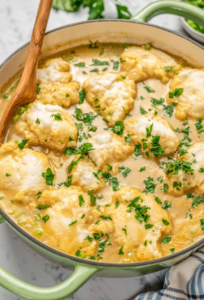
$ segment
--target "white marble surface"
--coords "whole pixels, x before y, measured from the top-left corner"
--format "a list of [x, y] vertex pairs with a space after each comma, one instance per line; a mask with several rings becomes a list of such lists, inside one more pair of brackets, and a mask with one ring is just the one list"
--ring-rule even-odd
[[[55, 285], [66, 279], [72, 272], [61, 268], [40, 257], [23, 244], [9, 228], [5, 224], [0, 226], [0, 265], [15, 276], [32, 284], [45, 287]], [[37, 9], [40, 0], [0, 0], [0, 63], [15, 50], [29, 40]], [[164, 272], [160, 272], [149, 276], [121, 279], [92, 278], [87, 283], [68, 299], [81, 300], [127, 300], [141, 291], [148, 290], [158, 290], [162, 285]], [[87, 10], [82, 9], [77, 13], [69, 13], [52, 11], [48, 25], [48, 30], [70, 23], [85, 20], [87, 19]], [[160, 16], [153, 19], [150, 23], [157, 24], [183, 33], [178, 17], [172, 16]], [[120, 0], [124, 3], [128, 4], [132, 14], [136, 13], [144, 6], [153, 1], [149, 0]], [[0, 287], [0, 300], [21, 300], [23, 299], [14, 295]], [[106, 17], [115, 17], [114, 5], [108, 0], [106, 0]]]

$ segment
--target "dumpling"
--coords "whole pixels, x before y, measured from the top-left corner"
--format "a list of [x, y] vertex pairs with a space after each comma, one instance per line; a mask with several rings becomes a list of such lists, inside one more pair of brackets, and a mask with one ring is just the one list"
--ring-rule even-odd
[[50, 104], [54, 105], [56, 104], [63, 107], [67, 108], [74, 104], [78, 103], [79, 99], [79, 95], [78, 91], [80, 88], [80, 84], [77, 82], [70, 82], [72, 75], [68, 72], [70, 68], [69, 63], [61, 58], [56, 58], [54, 59], [50, 59], [44, 62], [43, 68], [37, 70], [37, 78], [39, 86], [38, 87], [37, 99], [44, 104]]
[[100, 173], [98, 178], [97, 176], [98, 168], [86, 157], [84, 159], [80, 160], [78, 164], [74, 167], [71, 174], [72, 174], [72, 184], [80, 186], [85, 191], [96, 191], [100, 188], [104, 186], [105, 182], [105, 180], [101, 178]]
[[[152, 48], [149, 50], [145, 50], [145, 48], [137, 46], [133, 46], [125, 49], [121, 56], [121, 62], [122, 60], [121, 69], [122, 75], [127, 76], [132, 79], [136, 82], [140, 82], [148, 79], [155, 78], [161, 79], [162, 83], [167, 83], [175, 74], [181, 67], [172, 57], [165, 53], [159, 50]], [[172, 70], [168, 71], [165, 70], [165, 67], [172, 67], [173, 71]]]
[[52, 82], [57, 82], [66, 83], [70, 81], [72, 77], [73, 76], [69, 73], [68, 72], [70, 68], [69, 63], [61, 58], [57, 58], [53, 59], [49, 59], [43, 64], [43, 68], [37, 70], [37, 79], [39, 83]]
[[[91, 138], [86, 141], [92, 144], [92, 148], [95, 149], [88, 152], [89, 156], [88, 158], [86, 157], [78, 162], [76, 166], [73, 167], [72, 171], [73, 179], [73, 183], [81, 186], [86, 191], [91, 190], [95, 191], [104, 185], [104, 180], [101, 175], [98, 171], [108, 172], [107, 165], [111, 164], [112, 169], [111, 173], [116, 173], [118, 169], [117, 167], [120, 161], [124, 160], [133, 153], [134, 148], [133, 144], [125, 142], [123, 138], [118, 136], [112, 132], [109, 131], [104, 133], [95, 135]], [[78, 157], [74, 160], [76, 160], [80, 157]], [[94, 176], [98, 174], [98, 177]]]
[[65, 108], [69, 108], [70, 106], [75, 104], [78, 103], [79, 99], [79, 91], [78, 93], [80, 86], [78, 82], [59, 83], [57, 82], [55, 83], [50, 83], [42, 84], [40, 87], [40, 91], [38, 95], [37, 96], [37, 100], [42, 103], [45, 104], [58, 105]]
[[[110, 208], [111, 212], [110, 215], [113, 221], [114, 231], [114, 236], [118, 244], [123, 247], [124, 256], [122, 256], [123, 262], [140, 261], [154, 259], [158, 258], [162, 256], [160, 243], [162, 235], [168, 235], [172, 229], [170, 218], [166, 210], [165, 210], [157, 203], [152, 195], [145, 195], [138, 189], [128, 186], [124, 186], [118, 191], [114, 193], [113, 200], [113, 204]], [[115, 203], [118, 203], [117, 208], [115, 208]], [[162, 220], [166, 220], [166, 226]]]
[[169, 187], [168, 193], [181, 194], [187, 192], [191, 188], [196, 187], [198, 193], [204, 193], [204, 172], [203, 174], [204, 166], [204, 142], [199, 142], [201, 143], [196, 143], [192, 146], [187, 149], [187, 153], [177, 158], [180, 159], [175, 162], [169, 162], [166, 167], [166, 170], [169, 182]]
[[[48, 160], [45, 154], [26, 148], [25, 147], [22, 151], [14, 141], [9, 142], [4, 144], [0, 148], [0, 189], [5, 190], [10, 190], [16, 193], [14, 200], [26, 203], [30, 202], [37, 199], [37, 194], [42, 191], [51, 187], [46, 182], [46, 172], [50, 173], [54, 180], [54, 174], [50, 167]], [[45, 173], [44, 178], [41, 174]]]
[[144, 153], [148, 152], [148, 155], [156, 157], [160, 155], [168, 154], [172, 153], [177, 150], [179, 144], [179, 140], [176, 134], [166, 120], [160, 117], [153, 117], [147, 113], [146, 115], [142, 115], [134, 119], [127, 120], [124, 124], [125, 126], [125, 133], [130, 135], [132, 141], [136, 144], [138, 143], [141, 144], [141, 149]]
[[106, 74], [93, 76], [89, 78], [84, 82], [84, 86], [86, 94], [86, 100], [97, 112], [101, 113], [103, 118], [105, 118], [108, 126], [113, 126], [117, 120], [124, 120], [127, 114], [133, 109], [134, 105], [134, 100], [136, 96], [136, 87], [134, 82], [126, 77], [122, 77], [120, 73], [116, 74], [112, 73], [104, 73]]
[[92, 237], [91, 225], [96, 222], [100, 214], [95, 208], [91, 208], [90, 196], [86, 193], [84, 193], [80, 187], [72, 186], [68, 188], [54, 189], [43, 192], [41, 196], [38, 200], [38, 205], [46, 205], [51, 207], [43, 211], [49, 216], [49, 221], [46, 222], [45, 226], [45, 230], [50, 238], [49, 244], [52, 244], [52, 239], [55, 246], [57, 238], [57, 244], [60, 250], [75, 255], [76, 251], [80, 249], [81, 256], [94, 256], [97, 248], [97, 242], [92, 238], [92, 242], [87, 239], [87, 235]]
[[204, 92], [203, 88], [204, 84], [204, 69], [189, 69], [179, 73], [178, 75], [174, 77], [170, 84], [170, 92], [167, 97], [167, 102], [170, 104], [177, 101], [177, 105], [175, 107], [175, 117], [182, 120], [186, 119], [187, 117], [196, 118], [203, 118], [204, 114]]
[[30, 108], [24, 113], [16, 124], [15, 127], [16, 132], [17, 132], [25, 137], [25, 139], [29, 139], [29, 144], [38, 145], [38, 144], [53, 148], [57, 150], [63, 151], [67, 147], [75, 147], [77, 139], [77, 129], [74, 120], [64, 109], [59, 106], [55, 105], [44, 105], [39, 102], [34, 102]]
[[[178, 218], [174, 220], [174, 226], [171, 235], [171, 242], [176, 252], [180, 251], [197, 242], [203, 238], [203, 231], [201, 225], [201, 220], [204, 220], [204, 216], [203, 203], [197, 207], [193, 208], [191, 207], [190, 213], [186, 216], [186, 218]], [[170, 249], [171, 247], [169, 243], [161, 246], [162, 247], [163, 255], [164, 256], [171, 254]], [[191, 214], [193, 218], [189, 218], [189, 214]]]

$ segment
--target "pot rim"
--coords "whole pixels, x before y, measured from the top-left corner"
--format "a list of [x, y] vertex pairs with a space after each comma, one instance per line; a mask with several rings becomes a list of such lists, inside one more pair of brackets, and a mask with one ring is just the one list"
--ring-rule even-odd
[[[37, 239], [33, 236], [27, 232], [14, 222], [4, 210], [0, 206], [0, 214], [5, 218], [7, 222], [26, 238], [30, 240], [34, 243], [48, 251], [54, 254], [77, 262], [94, 266], [105, 267], [124, 268], [145, 266], [148, 265], [153, 265], [158, 263], [162, 263], [170, 259], [175, 258], [202, 245], [204, 242], [204, 238], [184, 249], [173, 254], [160, 258], [147, 261], [138, 262], [134, 263], [113, 263], [99, 262], [86, 259], [80, 258], [74, 256], [63, 252], [45, 244]], [[203, 50], [204, 50], [204, 46], [203, 46], [189, 37], [187, 37], [173, 30], [167, 29], [161, 26], [140, 22], [131, 20], [117, 19], [98, 19], [96, 20], [91, 20], [78, 22], [58, 27], [49, 31], [44, 34], [47, 35], [53, 32], [70, 27], [75, 27], [73, 26], [89, 23], [94, 23], [101, 22], [99, 23], [108, 22], [126, 22], [134, 24], [138, 24], [156, 28], [169, 32], [184, 39], [189, 41]], [[16, 50], [3, 61], [0, 65], [0, 70], [5, 66], [7, 62], [19, 52], [23, 49], [28, 46], [30, 42], [27, 42], [20, 47]]]

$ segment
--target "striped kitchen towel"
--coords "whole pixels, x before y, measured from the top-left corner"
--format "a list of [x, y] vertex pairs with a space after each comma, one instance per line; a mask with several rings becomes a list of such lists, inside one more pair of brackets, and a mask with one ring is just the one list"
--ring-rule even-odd
[[204, 247], [203, 247], [188, 258], [180, 263], [168, 269], [165, 277], [163, 289], [159, 291], [153, 292], [142, 293], [132, 300], [171, 300], [169, 299], [178, 300], [187, 300], [204, 299]]

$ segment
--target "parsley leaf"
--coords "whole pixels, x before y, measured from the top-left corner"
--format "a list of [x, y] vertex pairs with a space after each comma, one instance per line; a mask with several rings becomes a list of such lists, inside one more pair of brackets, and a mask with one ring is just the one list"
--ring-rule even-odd
[[50, 216], [48, 215], [44, 215], [46, 216], [42, 217], [42, 220], [46, 223], [50, 218]]
[[172, 105], [164, 105], [164, 111], [170, 116], [168, 117], [172, 117], [172, 116], [174, 112], [174, 106]]
[[149, 93], [154, 93], [156, 91], [152, 89], [151, 90], [150, 86], [144, 86], [144, 89]]
[[124, 255], [123, 249], [123, 245], [122, 245], [119, 250], [118, 254], [120, 255]]
[[22, 142], [17, 144], [19, 145], [18, 146], [20, 150], [24, 150], [23, 149], [29, 140], [29, 139], [25, 140], [22, 140]]
[[62, 119], [61, 114], [57, 113], [58, 114], [53, 114], [49, 117], [54, 117], [56, 121], [62, 121]]
[[41, 210], [43, 210], [49, 208], [51, 206], [45, 205], [38, 205], [36, 208], [36, 209]]
[[171, 71], [178, 71], [176, 69], [171, 66], [168, 66], [164, 67], [164, 68], [166, 72]]
[[84, 90], [83, 86], [79, 92], [79, 104], [82, 104], [84, 102], [85, 98], [85, 88]]
[[169, 98], [171, 98], [171, 99], [175, 97], [180, 97], [182, 94], [184, 89], [182, 88], [177, 88], [175, 89], [171, 92], [169, 92]]
[[124, 130], [124, 122], [122, 121], [116, 121], [113, 129], [112, 130], [115, 134], [120, 135], [122, 135]]
[[162, 245], [170, 242], [171, 241], [171, 237], [164, 237], [161, 242]]
[[38, 96], [41, 90], [39, 83], [38, 82], [36, 86], [37, 92]]
[[93, 62], [90, 66], [98, 66], [109, 65], [109, 62], [107, 61], [101, 61], [97, 59], [92, 59], [92, 63]]
[[144, 191], [142, 192], [145, 193], [154, 193], [155, 191], [156, 184], [155, 184], [153, 179], [152, 177], [148, 177], [148, 178], [149, 179], [145, 180], [144, 181], [146, 187]]
[[55, 176], [55, 174], [53, 174], [51, 168], [47, 168], [46, 172], [44, 172], [42, 173], [42, 177], [44, 177], [46, 181], [46, 184], [49, 185], [53, 185], [53, 181]]
[[79, 206], [81, 207], [85, 202], [84, 197], [83, 199], [82, 195], [79, 195], [78, 199], [79, 197]]
[[75, 64], [75, 66], [80, 67], [85, 67], [85, 62], [82, 62]]
[[145, 110], [141, 105], [140, 107], [140, 112], [142, 115], [147, 114], [147, 110], [146, 112]]
[[118, 16], [118, 19], [129, 19], [131, 18], [131, 14], [126, 6], [124, 6], [116, 4]]

